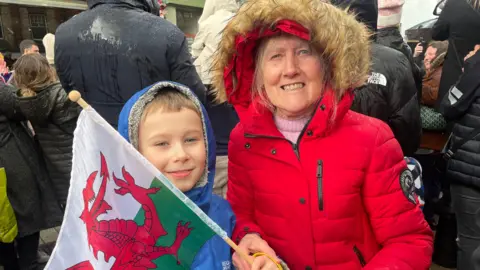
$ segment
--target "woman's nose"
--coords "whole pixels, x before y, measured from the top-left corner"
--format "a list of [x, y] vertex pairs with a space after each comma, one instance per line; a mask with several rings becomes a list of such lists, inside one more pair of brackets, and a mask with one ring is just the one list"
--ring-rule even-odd
[[298, 63], [296, 57], [293, 55], [287, 55], [285, 58], [285, 64], [284, 68], [283, 75], [287, 77], [293, 77], [297, 75], [298, 75], [299, 71], [298, 67]]

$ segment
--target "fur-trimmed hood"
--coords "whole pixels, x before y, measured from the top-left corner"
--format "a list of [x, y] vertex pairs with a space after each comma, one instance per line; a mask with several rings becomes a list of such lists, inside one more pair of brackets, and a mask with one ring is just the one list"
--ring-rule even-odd
[[432, 61], [431, 65], [431, 69], [435, 69], [443, 65], [447, 53], [445, 52], [440, 54]]
[[[330, 4], [317, 0], [248, 0], [240, 9], [237, 14], [229, 23], [225, 29], [214, 60], [213, 73], [213, 83], [218, 101], [223, 102], [228, 100], [232, 105], [248, 106], [251, 102], [251, 90], [255, 65], [255, 50], [261, 38], [265, 37], [263, 30], [290, 33], [297, 33], [295, 26], [287, 25], [282, 29], [278, 29], [277, 24], [283, 20], [293, 21], [305, 27], [309, 34], [300, 38], [311, 40], [314, 48], [323, 56], [331, 72], [327, 76], [338, 101], [346, 91], [361, 86], [366, 80], [370, 65], [370, 49], [369, 32], [365, 26], [357, 21], [353, 15]], [[256, 30], [257, 34], [252, 35]]]

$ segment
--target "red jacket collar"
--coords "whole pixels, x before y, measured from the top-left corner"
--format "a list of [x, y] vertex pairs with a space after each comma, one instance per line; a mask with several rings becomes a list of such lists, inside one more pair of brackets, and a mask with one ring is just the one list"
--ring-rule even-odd
[[[308, 129], [312, 131], [314, 136], [324, 136], [336, 126], [343, 118], [350, 108], [353, 100], [353, 94], [349, 90], [337, 104], [335, 110], [335, 97], [333, 91], [329, 89], [320, 100], [318, 105], [312, 118], [308, 125]], [[263, 106], [258, 104], [255, 106], [252, 102], [248, 109], [244, 109], [240, 106], [234, 106], [240, 118], [240, 121], [243, 125], [245, 134], [260, 136], [283, 137], [275, 125], [272, 112]]]

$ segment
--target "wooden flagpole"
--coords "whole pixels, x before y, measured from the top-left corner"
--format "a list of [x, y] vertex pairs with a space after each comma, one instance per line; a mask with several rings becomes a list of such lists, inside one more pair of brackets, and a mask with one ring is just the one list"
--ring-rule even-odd
[[90, 106], [81, 96], [80, 92], [76, 91], [77, 90], [72, 90], [69, 94], [68, 96], [71, 101], [74, 102], [78, 103], [83, 109], [85, 109]]
[[237, 244], [236, 244], [228, 237], [224, 237], [226, 238], [223, 238], [226, 243], [236, 252], [240, 255], [240, 257], [246, 261], [251, 265], [253, 264], [253, 257], [247, 256], [249, 255], [245, 253], [241, 250], [240, 249]]

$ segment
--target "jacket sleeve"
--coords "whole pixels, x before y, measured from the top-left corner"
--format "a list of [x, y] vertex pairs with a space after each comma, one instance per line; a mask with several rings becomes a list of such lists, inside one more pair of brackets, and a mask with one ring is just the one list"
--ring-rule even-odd
[[445, 7], [444, 8], [439, 16], [437, 21], [432, 28], [432, 39], [435, 40], [441, 41], [446, 40], [449, 38], [450, 34], [449, 23], [448, 19], [451, 15], [450, 14], [451, 7], [454, 1], [446, 1]]
[[472, 104], [480, 95], [480, 56], [480, 50], [476, 54], [466, 61], [464, 71], [456, 85], [452, 86], [441, 102], [439, 107], [439, 111], [447, 120], [455, 120], [465, 114]]
[[5, 115], [8, 119], [16, 121], [22, 121], [26, 120], [25, 116], [22, 113], [20, 109], [17, 101], [15, 92], [16, 88], [10, 85], [7, 85], [2, 82], [0, 85], [0, 112]]
[[231, 206], [236, 217], [236, 223], [232, 237], [233, 241], [238, 243], [247, 233], [257, 233], [262, 237], [263, 233], [259, 226], [255, 223], [254, 210], [254, 197], [252, 192], [253, 188], [251, 181], [244, 167], [242, 167], [242, 163], [248, 160], [244, 147], [242, 144], [242, 138], [238, 134], [244, 134], [238, 130], [241, 130], [240, 125], [236, 125], [238, 126], [232, 131], [229, 144], [228, 184], [227, 199], [231, 205]]
[[393, 68], [390, 75], [390, 81], [386, 90], [387, 102], [391, 112], [388, 123], [400, 145], [405, 155], [412, 155], [419, 147], [421, 136], [421, 124], [419, 99], [416, 85], [412, 74], [412, 68], [409, 63], [407, 58], [403, 54], [398, 54], [396, 63], [392, 64]]
[[438, 93], [440, 82], [442, 70], [440, 67], [438, 70], [435, 70], [431, 77], [423, 81], [422, 86], [422, 94], [421, 103], [430, 107], [434, 107], [438, 97]]
[[201, 27], [199, 30], [191, 47], [192, 47], [192, 57], [194, 58], [198, 58], [205, 46], [206, 39], [207, 35], [207, 28], [205, 27]]
[[389, 108], [383, 95], [382, 91], [378, 91], [377, 87], [380, 87], [375, 84], [368, 84], [358, 88], [354, 90], [354, 100], [352, 104], [351, 110], [372, 117], [374, 117], [383, 121], [387, 121], [389, 116]]
[[418, 205], [406, 196], [414, 193], [414, 189], [406, 188], [406, 192], [402, 191], [401, 180], [404, 172], [409, 172], [398, 144], [386, 126], [382, 123], [378, 132], [363, 186], [362, 194], [364, 203], [375, 237], [381, 248], [364, 269], [368, 270], [379, 269], [399, 269], [424, 270], [430, 267], [433, 250], [433, 235]]
[[177, 28], [178, 33], [173, 33], [170, 41], [169, 48], [167, 52], [167, 59], [170, 69], [170, 76], [171, 80], [185, 85], [189, 87], [197, 96], [202, 103], [205, 104], [206, 98], [206, 88], [202, 83], [200, 79], [192, 62], [191, 56], [188, 51], [187, 42], [184, 34], [180, 32]]

